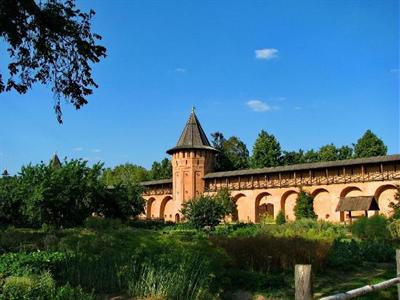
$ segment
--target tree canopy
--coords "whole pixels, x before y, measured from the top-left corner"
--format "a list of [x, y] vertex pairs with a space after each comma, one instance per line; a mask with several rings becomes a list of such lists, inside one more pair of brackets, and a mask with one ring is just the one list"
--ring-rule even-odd
[[386, 155], [387, 153], [387, 147], [381, 139], [374, 134], [371, 130], [367, 130], [364, 134], [357, 142], [354, 146], [354, 154], [356, 158], [357, 158]]
[[251, 166], [254, 168], [272, 167], [280, 165], [281, 154], [281, 147], [279, 143], [274, 135], [270, 134], [263, 130], [262, 129], [257, 138], [253, 147], [253, 151], [251, 159]]
[[227, 139], [224, 136], [221, 132], [216, 132], [212, 134], [212, 141], [213, 147], [219, 151], [216, 157], [216, 161], [215, 168], [216, 171], [228, 171], [233, 170], [244, 169], [249, 167], [249, 152], [245, 143], [241, 141], [238, 137], [234, 136]]
[[8, 79], [4, 80], [4, 74], [0, 73], [0, 92], [15, 90], [21, 94], [25, 93], [36, 83], [50, 85], [55, 98], [55, 103], [54, 107], [58, 122], [62, 123], [61, 99], [67, 100], [77, 109], [88, 103], [87, 97], [93, 93], [93, 89], [98, 87], [92, 76], [91, 64], [99, 62], [101, 58], [106, 57], [106, 48], [97, 43], [101, 36], [91, 31], [91, 20], [95, 13], [94, 11], [84, 12], [76, 8], [74, 0], [46, 0], [42, 1], [28, 0], [0, 0], [0, 35], [8, 45], [9, 62], [8, 67]]

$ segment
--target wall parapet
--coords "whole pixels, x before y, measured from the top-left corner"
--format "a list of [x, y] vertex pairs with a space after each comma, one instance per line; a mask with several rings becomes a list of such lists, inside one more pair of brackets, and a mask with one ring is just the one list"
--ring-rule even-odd
[[[299, 168], [297, 169], [279, 171], [282, 167], [275, 168], [276, 172], [272, 172], [274, 168], [268, 168], [268, 173], [263, 174], [259, 172], [252, 174], [247, 170], [242, 171], [242, 175], [238, 175], [234, 176], [205, 176], [205, 192], [213, 192], [225, 187], [231, 190], [246, 190], [257, 189], [280, 188], [304, 186], [311, 186], [337, 184], [393, 180], [400, 180], [400, 159], [380, 162], [375, 162], [355, 165], [347, 164], [340, 165], [338, 161], [333, 167], [303, 169]], [[230, 172], [224, 172], [229, 174]]]

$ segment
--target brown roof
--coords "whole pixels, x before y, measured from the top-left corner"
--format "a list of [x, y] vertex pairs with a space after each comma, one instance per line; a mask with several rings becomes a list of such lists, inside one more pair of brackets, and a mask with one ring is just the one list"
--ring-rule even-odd
[[379, 210], [379, 207], [377, 202], [374, 196], [358, 196], [354, 197], [341, 197], [337, 206], [336, 211], [360, 211], [375, 210]]
[[213, 148], [210, 144], [204, 131], [202, 128], [200, 123], [194, 111], [193, 110], [178, 141], [177, 145], [173, 148], [167, 151], [168, 154], [172, 154], [178, 150], [185, 149], [204, 149], [208, 150], [217, 151], [217, 150]]
[[156, 180], [141, 182], [140, 185], [145, 186], [155, 185], [168, 184], [172, 184], [172, 179], [163, 179], [161, 180]]
[[375, 157], [352, 159], [336, 161], [322, 162], [300, 164], [285, 166], [271, 167], [267, 168], [253, 169], [238, 170], [234, 171], [220, 172], [209, 173], [204, 176], [205, 179], [227, 177], [239, 176], [246, 175], [256, 175], [272, 173], [303, 170], [316, 169], [333, 167], [355, 165], [365, 164], [380, 163], [398, 161], [400, 164], [400, 154], [395, 155], [379, 156]]

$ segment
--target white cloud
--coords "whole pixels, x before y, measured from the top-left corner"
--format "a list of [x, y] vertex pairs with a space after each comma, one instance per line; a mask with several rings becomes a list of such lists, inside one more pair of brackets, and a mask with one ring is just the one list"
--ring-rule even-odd
[[261, 59], [268, 60], [278, 57], [278, 50], [273, 48], [265, 48], [261, 49], [255, 50], [255, 56], [257, 59]]
[[249, 100], [246, 104], [250, 109], [256, 112], [264, 112], [272, 110], [272, 107], [271, 107], [266, 103], [260, 100]]
[[83, 148], [81, 147], [75, 147], [77, 148], [73, 148], [73, 151], [79, 152], [83, 151]]
[[186, 73], [187, 70], [184, 68], [179, 67], [175, 69], [175, 72], [178, 73]]

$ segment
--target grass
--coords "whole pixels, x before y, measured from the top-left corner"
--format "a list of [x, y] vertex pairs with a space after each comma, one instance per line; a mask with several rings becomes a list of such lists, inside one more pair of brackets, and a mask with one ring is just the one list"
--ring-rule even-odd
[[[183, 225], [162, 227], [159, 223], [122, 224], [117, 221], [90, 220], [85, 227], [60, 230], [3, 228], [0, 232], [0, 264], [0, 295], [2, 282], [8, 277], [21, 277], [23, 281], [26, 276], [39, 276], [44, 272], [49, 272], [58, 287], [82, 288], [89, 294], [93, 291], [97, 299], [107, 299], [118, 296], [122, 299], [249, 299], [262, 296], [266, 299], [293, 299], [294, 283], [292, 267], [294, 263], [305, 263], [322, 257], [313, 269], [316, 273], [314, 277], [314, 291], [317, 298], [380, 282], [395, 277], [395, 263], [352, 263], [345, 271], [339, 266], [327, 269], [325, 265], [325, 256], [331, 246], [328, 239], [345, 234], [344, 228], [324, 223], [312, 224], [308, 222], [281, 226], [273, 225], [250, 225], [236, 224], [217, 227], [215, 232], [209, 233], [190, 229]], [[396, 287], [372, 294], [360, 299], [394, 299], [396, 294]], [[343, 249], [336, 256], [341, 257], [347, 253]], [[19, 283], [19, 278], [13, 278], [14, 282]]]

